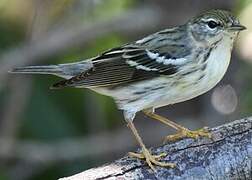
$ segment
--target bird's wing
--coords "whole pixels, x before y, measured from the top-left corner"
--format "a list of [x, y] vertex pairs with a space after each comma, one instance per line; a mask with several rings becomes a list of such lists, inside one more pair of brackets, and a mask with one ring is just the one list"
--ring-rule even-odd
[[[52, 88], [59, 88], [71, 86], [72, 87], [98, 87], [105, 86], [122, 85], [131, 82], [135, 82], [152, 78], [163, 75], [171, 75], [176, 73], [182, 64], [187, 63], [187, 59], [185, 58], [185, 53], [183, 53], [183, 48], [178, 46], [175, 52], [180, 51], [182, 53], [173, 53], [174, 49], [174, 46], [170, 47], [166, 46], [153, 49], [146, 47], [140, 47], [136, 45], [126, 45], [119, 48], [115, 48], [108, 51], [93, 59], [93, 68], [78, 75], [70, 79], [61, 81], [53, 85]], [[182, 55], [183, 57], [179, 57]]]

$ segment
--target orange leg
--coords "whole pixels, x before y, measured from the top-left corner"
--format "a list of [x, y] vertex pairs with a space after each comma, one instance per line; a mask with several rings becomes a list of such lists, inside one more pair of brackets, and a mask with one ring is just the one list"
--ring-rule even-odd
[[145, 160], [150, 168], [154, 171], [155, 171], [154, 165], [165, 167], [169, 167], [174, 168], [175, 166], [175, 164], [171, 163], [160, 162], [159, 159], [167, 155], [164, 153], [162, 153], [158, 155], [152, 155], [150, 151], [148, 150], [143, 142], [141, 137], [139, 135], [132, 121], [129, 121], [128, 123], [128, 127], [130, 128], [134, 135], [137, 141], [141, 147], [142, 149], [142, 153], [139, 153], [129, 152], [129, 154], [132, 158], [133, 157], [140, 159], [145, 159]]
[[171, 135], [165, 137], [165, 142], [168, 141], [175, 141], [186, 137], [191, 138], [195, 138], [193, 139], [200, 137], [206, 137], [211, 138], [211, 133], [206, 129], [208, 128], [204, 128], [194, 131], [192, 131], [178, 124], [177, 124], [170, 120], [162, 116], [158, 115], [153, 112], [147, 110], [142, 112], [146, 115], [151, 118], [159, 121], [177, 130], [178, 132], [177, 134]]

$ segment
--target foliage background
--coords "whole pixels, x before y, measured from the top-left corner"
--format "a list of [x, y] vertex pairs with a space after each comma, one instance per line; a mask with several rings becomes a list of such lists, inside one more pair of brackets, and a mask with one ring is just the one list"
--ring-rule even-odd
[[[185, 1], [181, 0], [172, 1], [158, 0], [53, 0], [0, 0], [0, 180], [19, 179], [56, 179], [60, 177], [67, 176], [121, 157], [128, 151], [137, 149], [137, 145], [130, 132], [126, 127], [121, 113], [111, 99], [83, 89], [76, 89], [50, 90], [49, 86], [60, 78], [48, 76], [37, 76], [11, 75], [6, 72], [13, 67], [27, 65], [52, 64], [72, 62], [88, 58], [96, 55], [107, 49], [135, 40], [155, 31], [183, 23], [189, 18], [204, 10], [215, 8], [229, 9], [239, 16], [243, 24], [249, 29], [241, 35], [235, 47], [230, 67], [225, 77], [217, 87], [204, 95], [187, 102], [161, 108], [157, 112], [170, 118], [192, 129], [208, 126], [212, 127], [239, 118], [251, 115], [252, 101], [252, 77], [251, 73], [252, 53], [252, 25], [251, 21], [252, 9], [252, 0], [246, 0], [189, 0]], [[139, 113], [135, 122], [148, 147], [162, 143], [162, 137], [173, 131], [154, 121], [150, 120]]]

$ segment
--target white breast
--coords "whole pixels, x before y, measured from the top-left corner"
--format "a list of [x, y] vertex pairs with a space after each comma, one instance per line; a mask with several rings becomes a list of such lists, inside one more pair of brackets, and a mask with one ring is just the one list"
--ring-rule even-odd
[[[198, 78], [197, 73], [195, 73], [195, 76], [191, 76], [191, 79], [188, 80], [188, 86], [184, 86], [183, 88], [179, 87], [177, 89], [175, 88], [169, 92], [171, 98], [169, 98], [170, 104], [173, 104], [191, 99], [205, 93], [217, 85], [217, 84], [223, 77], [226, 72], [230, 62], [231, 55], [232, 43], [230, 38], [226, 37], [226, 39], [223, 39], [212, 51], [207, 61], [206, 60], [207, 65], [204, 74], [206, 75], [201, 80], [196, 83], [192, 83]], [[163, 102], [163, 104], [164, 104], [168, 102]]]
[[232, 47], [233, 43], [229, 41], [233, 41], [228, 37], [226, 37], [213, 51], [210, 55], [208, 60], [207, 61], [206, 76], [202, 84], [206, 83], [205, 86], [206, 91], [210, 90], [212, 88], [222, 79], [226, 72], [228, 68], [230, 62], [231, 54]]

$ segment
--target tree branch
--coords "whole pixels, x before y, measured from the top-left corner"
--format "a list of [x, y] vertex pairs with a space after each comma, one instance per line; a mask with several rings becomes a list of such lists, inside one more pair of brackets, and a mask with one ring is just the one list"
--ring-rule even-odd
[[157, 148], [153, 148], [152, 151], [155, 155], [165, 151], [168, 155], [162, 160], [169, 162], [176, 163], [177, 167], [173, 169], [167, 168], [156, 167], [156, 173], [152, 172], [148, 166], [142, 161], [130, 158], [127, 156], [115, 161], [110, 164], [104, 165], [100, 167], [90, 169], [70, 177], [62, 178], [59, 180], [79, 180], [83, 179], [87, 180], [102, 179], [152, 179], [221, 179], [252, 179], [252, 117], [250, 117], [217, 127], [210, 130], [213, 136], [212, 139], [200, 138], [196, 140], [190, 139], [185, 139], [164, 145]]

